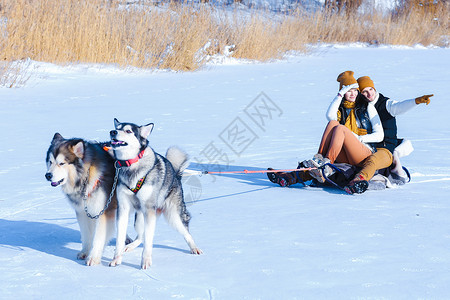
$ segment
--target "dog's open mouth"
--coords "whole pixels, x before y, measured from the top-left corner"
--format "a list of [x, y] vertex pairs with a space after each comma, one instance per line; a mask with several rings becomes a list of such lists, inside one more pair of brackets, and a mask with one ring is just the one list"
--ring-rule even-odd
[[115, 139], [112, 139], [111, 142], [112, 147], [117, 147], [129, 145], [126, 142]]
[[51, 182], [51, 186], [55, 187], [61, 184], [64, 180], [64, 178], [59, 181], [55, 182]]

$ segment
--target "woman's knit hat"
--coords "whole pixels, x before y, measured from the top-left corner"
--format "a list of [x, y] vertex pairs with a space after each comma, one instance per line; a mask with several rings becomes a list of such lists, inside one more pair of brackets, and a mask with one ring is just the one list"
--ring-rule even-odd
[[341, 90], [343, 86], [351, 85], [352, 84], [357, 83], [357, 81], [354, 77], [354, 72], [352, 71], [346, 71], [338, 75], [337, 81], [341, 84], [340, 85], [339, 90]]
[[371, 87], [376, 90], [373, 82], [369, 76], [364, 76], [357, 79], [357, 81], [361, 92], [362, 91], [367, 87]]

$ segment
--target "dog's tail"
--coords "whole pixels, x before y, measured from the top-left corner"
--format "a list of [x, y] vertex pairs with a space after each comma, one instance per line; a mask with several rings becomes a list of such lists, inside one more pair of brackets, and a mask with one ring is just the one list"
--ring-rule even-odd
[[188, 160], [189, 158], [186, 152], [175, 146], [169, 147], [166, 153], [166, 157], [172, 165], [177, 175], [177, 176], [182, 177], [183, 171], [187, 168], [189, 164]]

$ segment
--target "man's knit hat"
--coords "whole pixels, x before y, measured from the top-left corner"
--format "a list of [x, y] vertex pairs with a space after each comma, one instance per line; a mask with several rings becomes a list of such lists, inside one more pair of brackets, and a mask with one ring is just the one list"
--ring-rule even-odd
[[341, 90], [343, 86], [351, 85], [352, 84], [357, 83], [357, 82], [353, 75], [354, 75], [354, 72], [352, 71], [346, 71], [338, 75], [337, 81], [341, 84], [340, 85], [339, 90]]
[[375, 89], [374, 84], [370, 77], [368, 76], [364, 76], [357, 79], [357, 81], [361, 92], [362, 91], [368, 87], [373, 87], [371, 88]]

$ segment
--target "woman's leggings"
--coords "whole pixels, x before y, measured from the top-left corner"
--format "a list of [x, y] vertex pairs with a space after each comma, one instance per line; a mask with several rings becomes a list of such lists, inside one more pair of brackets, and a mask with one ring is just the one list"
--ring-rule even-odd
[[336, 121], [332, 120], [327, 124], [320, 144], [318, 153], [322, 154], [326, 158], [330, 159], [331, 163], [346, 163], [357, 166], [361, 164], [366, 158], [373, 154], [372, 152], [368, 147], [358, 140], [357, 136], [348, 128]]

